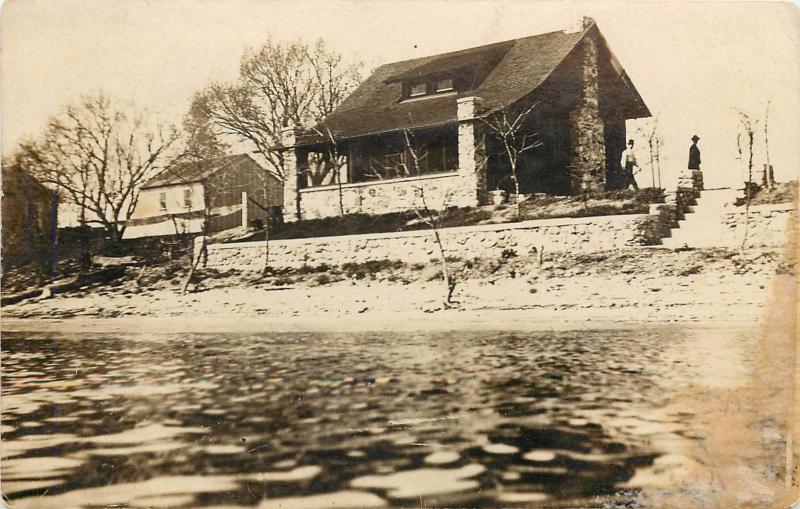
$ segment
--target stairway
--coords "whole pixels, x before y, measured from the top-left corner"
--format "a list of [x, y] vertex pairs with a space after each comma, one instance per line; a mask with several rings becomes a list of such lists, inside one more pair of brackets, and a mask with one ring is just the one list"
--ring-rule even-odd
[[671, 236], [662, 239], [662, 247], [674, 249], [686, 246], [695, 248], [725, 245], [727, 232], [723, 231], [722, 216], [727, 212], [733, 210], [735, 200], [738, 195], [738, 191], [730, 188], [707, 189], [701, 192], [696, 204], [692, 206], [692, 211], [685, 214], [685, 219], [678, 221], [678, 227], [671, 230]]

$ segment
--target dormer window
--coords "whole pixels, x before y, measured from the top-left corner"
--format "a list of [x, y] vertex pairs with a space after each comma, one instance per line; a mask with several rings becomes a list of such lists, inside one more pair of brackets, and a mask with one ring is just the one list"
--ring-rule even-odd
[[444, 93], [455, 91], [457, 86], [454, 77], [446, 77], [432, 78], [430, 77], [421, 81], [418, 79], [404, 81], [403, 90], [404, 88], [404, 99], [413, 99]]
[[436, 92], [439, 93], [444, 92], [448, 92], [454, 90], [453, 79], [451, 78], [445, 78], [447, 79], [442, 79], [436, 82], [435, 87]]
[[423, 82], [424, 83], [411, 84], [409, 88], [409, 97], [416, 97], [425, 95], [427, 92], [427, 84]]

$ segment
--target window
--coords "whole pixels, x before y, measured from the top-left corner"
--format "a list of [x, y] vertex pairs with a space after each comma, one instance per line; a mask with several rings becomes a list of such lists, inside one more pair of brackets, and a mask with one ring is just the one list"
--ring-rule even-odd
[[443, 79], [438, 81], [435, 88], [437, 93], [442, 92], [452, 91], [454, 89], [453, 82], [452, 78]]
[[427, 91], [426, 83], [419, 83], [415, 84], [411, 84], [410, 87], [409, 97], [415, 97], [425, 95]]
[[192, 204], [192, 193], [191, 189], [185, 189], [183, 194], [184, 202], [184, 206], [187, 208], [191, 208]]
[[165, 192], [161, 192], [160, 194], [159, 192], [159, 200], [160, 210], [165, 211], [167, 210], [167, 201], [166, 194]]

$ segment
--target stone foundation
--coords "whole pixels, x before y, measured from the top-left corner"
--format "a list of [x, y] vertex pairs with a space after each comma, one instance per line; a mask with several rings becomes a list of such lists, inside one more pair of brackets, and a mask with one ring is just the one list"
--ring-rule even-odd
[[476, 193], [465, 186], [460, 174], [455, 172], [387, 180], [364, 183], [341, 184], [341, 207], [339, 197], [339, 186], [334, 185], [301, 189], [299, 193], [299, 204], [302, 219], [314, 219], [339, 216], [343, 207], [345, 214], [357, 213], [380, 214], [409, 210], [422, 207], [422, 192], [424, 191], [425, 202], [431, 210], [440, 210], [450, 206], [465, 206]]
[[[481, 258], [500, 258], [507, 249], [521, 255], [536, 252], [589, 252], [619, 249], [627, 246], [653, 243], [653, 222], [659, 216], [642, 214], [583, 218], [549, 219], [497, 225], [486, 225], [441, 229], [440, 233], [447, 255], [464, 259]], [[271, 241], [269, 247], [271, 267], [297, 267], [325, 264], [333, 266], [345, 263], [392, 259], [400, 259], [407, 263], [426, 263], [439, 258], [432, 230]], [[264, 265], [264, 242], [250, 242], [246, 243], [216, 244], [208, 246], [208, 266], [216, 269], [261, 270]]]

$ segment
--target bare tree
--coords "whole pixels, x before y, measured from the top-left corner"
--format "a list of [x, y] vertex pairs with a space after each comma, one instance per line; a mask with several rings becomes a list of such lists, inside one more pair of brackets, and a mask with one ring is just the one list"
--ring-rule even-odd
[[659, 128], [659, 122], [660, 112], [648, 122], [647, 128], [640, 127], [636, 130], [640, 136], [644, 137], [647, 141], [649, 152], [649, 164], [651, 171], [651, 177], [652, 187], [661, 187], [660, 168], [660, 148], [663, 144]]
[[[432, 210], [427, 201], [424, 184], [413, 188], [419, 200], [414, 209], [418, 219], [428, 226], [433, 232], [434, 240], [438, 248], [441, 268], [446, 290], [443, 302], [445, 307], [450, 307], [453, 303], [452, 297], [457, 284], [454, 274], [450, 269], [440, 233], [445, 218], [448, 196], [446, 196], [443, 205], [444, 211], [436, 213]], [[426, 147], [417, 145], [414, 141], [413, 131], [404, 128], [403, 132], [406, 156], [400, 166], [402, 172], [407, 176], [418, 176], [422, 174], [420, 161], [425, 157]]]
[[538, 133], [530, 127], [531, 114], [535, 109], [538, 103], [534, 103], [517, 114], [509, 108], [502, 109], [487, 117], [481, 117], [481, 121], [496, 137], [500, 143], [504, 154], [508, 159], [516, 197], [516, 212], [518, 218], [521, 214], [520, 207], [520, 187], [518, 171], [519, 161], [522, 154], [543, 144], [538, 139]]
[[60, 115], [51, 118], [42, 137], [21, 143], [17, 156], [20, 163], [42, 182], [55, 188], [64, 200], [80, 207], [81, 224], [96, 223], [101, 225], [115, 244], [121, 240], [125, 229], [125, 220], [129, 219], [138, 202], [141, 185], [168, 164], [173, 155], [172, 151], [180, 135], [174, 127], [149, 123], [144, 113], [117, 108], [103, 93], [83, 97], [77, 102], [66, 107]]
[[255, 151], [263, 155], [271, 166], [270, 170], [281, 178], [285, 178], [283, 152], [274, 148], [281, 145], [281, 131], [288, 125], [314, 125], [334, 110], [361, 81], [360, 64], [348, 64], [340, 54], [328, 50], [322, 39], [310, 46], [302, 41], [286, 44], [268, 40], [260, 49], [247, 51], [242, 58], [238, 82], [231, 84], [214, 84], [195, 95], [194, 106], [224, 133], [249, 143]]
[[763, 179], [763, 185], [768, 189], [772, 189], [775, 184], [770, 160], [768, 127], [769, 123], [769, 110], [771, 101], [767, 101], [764, 122], [764, 138], [766, 162]]
[[[182, 183], [187, 184], [183, 172], [187, 167], [193, 167], [192, 175], [203, 174], [219, 159], [225, 157], [229, 154], [230, 146], [216, 130], [214, 126], [194, 104], [184, 119], [183, 126], [185, 141], [185, 147], [179, 159], [180, 166], [172, 165], [167, 169]], [[182, 293], [186, 293], [200, 263], [206, 255], [207, 243], [213, 211], [219, 196], [230, 191], [224, 178], [212, 180], [206, 179], [203, 182], [203, 214], [200, 235], [200, 249], [189, 249], [189, 269], [182, 288]]]
[[338, 192], [338, 202], [340, 215], [345, 215], [342, 182], [342, 172], [346, 167], [346, 156], [339, 151], [339, 146], [333, 133], [329, 127], [323, 121], [311, 129], [318, 135], [326, 140], [325, 147], [325, 152], [319, 159], [315, 165], [309, 162], [308, 169], [312, 182], [316, 185], [322, 184], [328, 176], [332, 176]]
[[[246, 51], [242, 58], [238, 81], [231, 84], [215, 83], [195, 95], [193, 105], [223, 134], [250, 145], [254, 152], [261, 154], [269, 165], [263, 173], [264, 200], [271, 195], [270, 183], [273, 174], [280, 180], [285, 181], [284, 151], [280, 150], [282, 129], [290, 125], [315, 125], [335, 109], [361, 81], [361, 63], [347, 63], [340, 54], [329, 50], [321, 39], [311, 46], [304, 42], [282, 43], [269, 40], [260, 48]], [[265, 226], [265, 271], [268, 263], [269, 251], [269, 220]], [[257, 205], [268, 210], [270, 204], [266, 201]]]
[[759, 120], [754, 120], [750, 115], [739, 109], [735, 109], [739, 115], [739, 126], [741, 130], [737, 135], [737, 148], [740, 160], [742, 160], [742, 134], [746, 138], [747, 150], [747, 161], [746, 165], [747, 173], [747, 180], [745, 184], [745, 225], [743, 238], [741, 246], [741, 250], [745, 249], [749, 233], [749, 211], [752, 199], [755, 193], [757, 185], [753, 181], [753, 168], [754, 144], [755, 130]]

